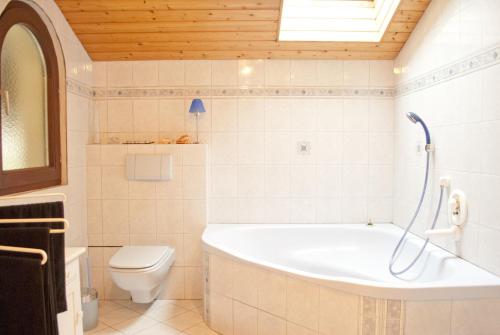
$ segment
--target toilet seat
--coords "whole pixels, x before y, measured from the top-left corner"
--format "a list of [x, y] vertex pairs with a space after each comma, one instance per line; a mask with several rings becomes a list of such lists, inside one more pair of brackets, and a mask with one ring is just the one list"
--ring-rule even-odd
[[110, 259], [109, 264], [110, 270], [122, 272], [132, 272], [132, 273], [153, 271], [164, 264], [166, 262], [174, 255], [174, 249], [167, 246], [124, 246]]

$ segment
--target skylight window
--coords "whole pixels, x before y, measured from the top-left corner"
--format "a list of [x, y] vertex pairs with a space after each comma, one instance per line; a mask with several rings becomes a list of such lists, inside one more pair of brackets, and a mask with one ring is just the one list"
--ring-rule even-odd
[[279, 41], [340, 41], [347, 42], [351, 41], [368, 42], [380, 42], [401, 0], [375, 0], [371, 1], [363, 0], [283, 0], [283, 5], [279, 36]]

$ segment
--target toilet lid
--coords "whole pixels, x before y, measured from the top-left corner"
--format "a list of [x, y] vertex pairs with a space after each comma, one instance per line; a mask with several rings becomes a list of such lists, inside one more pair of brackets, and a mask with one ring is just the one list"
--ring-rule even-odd
[[173, 249], [167, 246], [124, 246], [110, 259], [109, 264], [112, 268], [133, 269], [139, 269], [152, 267], [161, 260], [169, 256], [173, 251]]

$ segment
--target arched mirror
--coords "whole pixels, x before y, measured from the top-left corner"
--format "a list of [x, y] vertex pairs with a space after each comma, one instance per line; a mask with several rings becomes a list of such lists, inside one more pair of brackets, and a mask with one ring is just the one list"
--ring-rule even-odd
[[60, 76], [57, 55], [51, 35], [44, 21], [33, 7], [22, 1], [11, 1], [0, 17], [0, 100], [1, 104], [0, 161], [1, 165], [0, 178], [0, 194], [5, 194], [42, 188], [61, 184], [61, 127], [60, 120], [61, 108], [59, 86]]

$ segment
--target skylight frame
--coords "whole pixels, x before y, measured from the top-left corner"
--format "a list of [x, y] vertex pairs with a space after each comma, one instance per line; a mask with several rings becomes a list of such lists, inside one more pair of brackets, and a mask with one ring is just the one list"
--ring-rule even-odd
[[401, 0], [375, 0], [371, 1], [365, 0], [283, 0], [283, 7], [281, 13], [278, 41], [296, 41], [365, 42], [380, 42], [388, 27], [398, 7]]

